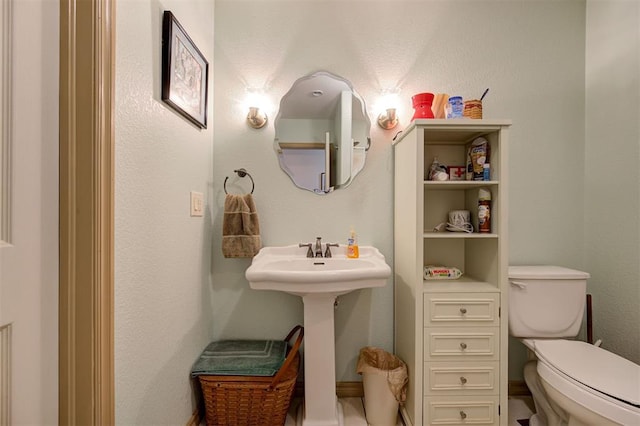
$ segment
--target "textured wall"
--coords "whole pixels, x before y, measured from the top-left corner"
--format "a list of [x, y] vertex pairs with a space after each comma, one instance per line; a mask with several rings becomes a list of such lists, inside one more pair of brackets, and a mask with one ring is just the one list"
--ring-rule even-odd
[[160, 101], [162, 11], [171, 10], [211, 64], [213, 60], [213, 1], [156, 1], [118, 0], [116, 20], [116, 171], [115, 194], [115, 374], [116, 418], [118, 425], [138, 425], [185, 424], [193, 412], [192, 393], [189, 380], [190, 367], [210, 338], [213, 320], [210, 303], [211, 209], [207, 206], [204, 218], [189, 217], [189, 191], [200, 191], [210, 200], [211, 185], [213, 124], [211, 83], [209, 95], [209, 129], [199, 130]]
[[586, 125], [587, 132], [585, 156], [586, 160], [585, 189], [585, 255], [587, 270], [592, 274], [588, 287], [594, 298], [594, 337], [602, 339], [605, 348], [640, 363], [640, 177], [639, 171], [640, 153], [640, 3], [629, 1], [589, 1], [587, 5], [586, 94]]
[[[220, 252], [222, 184], [235, 168], [246, 167], [256, 180], [255, 196], [260, 213], [264, 244], [273, 245], [311, 241], [317, 234], [329, 241], [344, 242], [353, 223], [362, 243], [374, 245], [392, 262], [392, 151], [390, 142], [395, 132], [372, 127], [373, 144], [363, 171], [348, 188], [322, 197], [296, 188], [279, 168], [272, 146], [274, 135], [273, 120], [262, 130], [249, 129], [244, 122], [245, 111], [239, 108], [247, 87], [265, 88], [275, 106], [297, 78], [318, 70], [327, 70], [349, 79], [367, 102], [370, 115], [382, 89], [398, 87], [403, 100], [400, 129], [407, 124], [411, 116], [411, 95], [428, 90], [477, 98], [490, 86], [484, 105], [485, 118], [511, 118], [514, 124], [510, 136], [510, 249], [512, 263], [552, 263], [583, 269], [584, 139], [584, 2], [520, 1], [364, 1], [216, 1], [215, 31], [216, 58], [213, 194], [213, 274], [214, 336], [278, 336], [293, 324], [302, 321], [302, 303], [298, 297], [251, 290], [243, 274], [250, 261], [224, 259]], [[342, 297], [336, 315], [337, 380], [359, 380], [354, 370], [359, 348], [369, 344], [393, 350], [393, 294], [391, 284], [384, 288], [357, 292]], [[521, 377], [523, 349], [513, 341], [514, 359], [511, 377]]]

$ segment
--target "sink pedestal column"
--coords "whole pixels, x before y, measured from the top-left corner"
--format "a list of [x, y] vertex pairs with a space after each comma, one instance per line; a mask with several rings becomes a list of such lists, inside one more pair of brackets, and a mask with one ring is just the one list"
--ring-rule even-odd
[[336, 397], [334, 306], [336, 295], [329, 293], [315, 293], [303, 296], [305, 341], [304, 346], [304, 376], [305, 386], [303, 426], [341, 426], [343, 422], [343, 414]]

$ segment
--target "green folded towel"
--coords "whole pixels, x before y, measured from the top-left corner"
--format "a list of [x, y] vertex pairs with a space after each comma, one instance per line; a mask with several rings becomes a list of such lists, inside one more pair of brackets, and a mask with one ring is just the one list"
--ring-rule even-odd
[[273, 376], [281, 367], [286, 356], [287, 342], [270, 340], [224, 340], [211, 342], [204, 350], [192, 369], [191, 375], [195, 377], [199, 375], [225, 375], [248, 376]]

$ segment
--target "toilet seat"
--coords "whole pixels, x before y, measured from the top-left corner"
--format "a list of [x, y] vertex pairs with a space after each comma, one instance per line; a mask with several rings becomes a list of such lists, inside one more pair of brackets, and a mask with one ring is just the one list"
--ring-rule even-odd
[[601, 348], [580, 341], [558, 340], [528, 340], [528, 345], [534, 350], [539, 361], [537, 370], [541, 378], [568, 398], [596, 413], [620, 424], [640, 424], [640, 366]]
[[559, 340], [536, 340], [534, 344], [536, 356], [565, 375], [599, 392], [610, 396], [627, 404], [640, 407], [640, 366], [630, 361], [596, 346], [581, 341]]

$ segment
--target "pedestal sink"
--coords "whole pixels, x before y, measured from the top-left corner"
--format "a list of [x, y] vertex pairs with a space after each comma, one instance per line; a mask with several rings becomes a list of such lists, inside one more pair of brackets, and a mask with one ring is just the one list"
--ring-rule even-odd
[[360, 257], [356, 259], [346, 258], [346, 246], [333, 248], [333, 257], [328, 257], [306, 258], [307, 250], [296, 245], [278, 247], [265, 247], [255, 256], [250, 267], [246, 270], [246, 277], [252, 289], [282, 291], [302, 297], [304, 306], [305, 348], [304, 354], [305, 392], [304, 407], [301, 425], [306, 426], [340, 426], [344, 425], [341, 407], [336, 396], [335, 377], [335, 350], [334, 303], [337, 296], [359, 289], [384, 286], [392, 271], [385, 261], [384, 257], [375, 247], [359, 246]]

